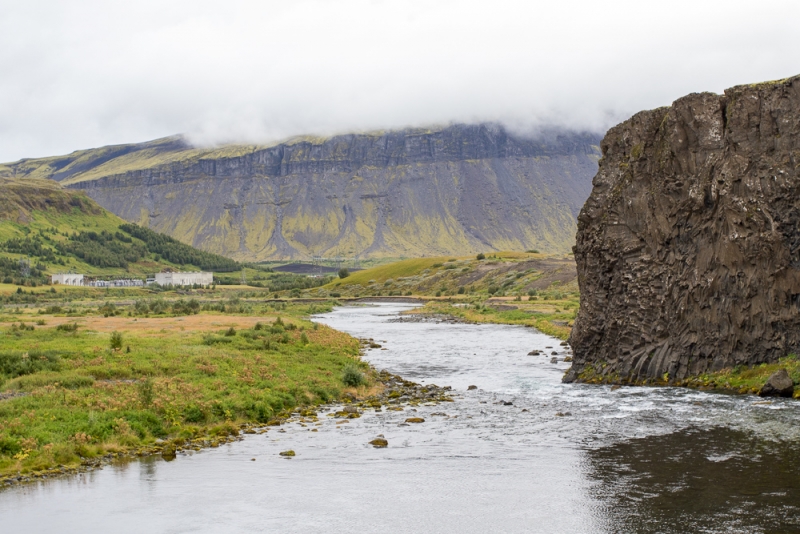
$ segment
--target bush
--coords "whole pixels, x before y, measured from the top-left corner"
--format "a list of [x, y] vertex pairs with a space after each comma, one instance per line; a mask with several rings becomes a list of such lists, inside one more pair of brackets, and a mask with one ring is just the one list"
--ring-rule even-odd
[[491, 295], [492, 295], [496, 294], [499, 290], [498, 286], [494, 285], [490, 285], [487, 290], [487, 292]]
[[46, 370], [57, 371], [60, 367], [59, 363], [60, 359], [57, 353], [50, 351], [44, 352], [32, 350], [28, 352], [0, 352], [0, 374], [8, 378], [13, 378]]
[[366, 381], [365, 377], [358, 367], [352, 364], [346, 365], [343, 371], [342, 380], [345, 385], [349, 387], [357, 387], [365, 383]]
[[236, 331], [234, 327], [230, 327], [225, 333], [224, 335], [227, 337], [231, 337], [236, 336]]
[[34, 389], [49, 386], [58, 386], [67, 389], [75, 389], [92, 386], [95, 380], [93, 377], [85, 375], [72, 375], [49, 371], [19, 377], [8, 382], [5, 387], [9, 389], [24, 391], [30, 391]]
[[72, 332], [76, 332], [78, 328], [78, 327], [77, 323], [71, 323], [73, 324], [66, 323], [64, 324], [58, 325], [56, 328], [57, 331]]
[[485, 255], [483, 253], [479, 253], [476, 257], [477, 260], [483, 260], [485, 259]]
[[309, 343], [309, 339], [306, 333], [304, 332], [303, 332], [300, 337], [300, 340], [301, 344], [305, 345]]
[[137, 391], [139, 399], [141, 403], [145, 408], [150, 406], [153, 402], [154, 394], [153, 382], [149, 377], [144, 380], [140, 381], [137, 385]]
[[225, 337], [210, 335], [203, 338], [203, 344], [210, 346], [217, 344], [227, 344], [232, 342], [232, 339]]
[[338, 277], [341, 279], [347, 278], [350, 274], [348, 269], [345, 268], [341, 268], [338, 272]]
[[115, 331], [111, 333], [110, 342], [110, 348], [113, 350], [121, 350], [123, 343], [123, 335], [119, 332]]
[[191, 423], [198, 423], [202, 422], [206, 420], [206, 415], [198, 406], [194, 405], [189, 405], [184, 411], [184, 421]]
[[460, 286], [458, 289], [458, 294], [460, 294], [460, 295], [465, 293], [465, 288], [464, 286]]

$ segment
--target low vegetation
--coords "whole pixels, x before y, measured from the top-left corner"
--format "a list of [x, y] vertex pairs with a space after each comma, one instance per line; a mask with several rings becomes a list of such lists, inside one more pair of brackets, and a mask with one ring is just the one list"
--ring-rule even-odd
[[[771, 365], [766, 363], [751, 367], [740, 366], [694, 377], [680, 384], [691, 387], [719, 389], [733, 391], [740, 393], [757, 393], [773, 373], [781, 369], [786, 369], [795, 384], [800, 384], [800, 359], [796, 354], [792, 354]], [[800, 388], [796, 388], [794, 398], [800, 398]]]
[[[278, 302], [264, 304], [263, 291], [257, 300], [245, 291], [193, 306], [180, 299], [165, 303], [160, 299], [98, 303], [76, 302], [64, 307], [40, 302], [34, 307], [0, 309], [0, 476], [14, 476], [62, 466], [76, 466], [108, 453], [132, 451], [157, 443], [225, 435], [244, 423], [265, 424], [298, 408], [335, 400], [348, 388], [366, 387], [375, 378], [359, 358], [359, 343], [350, 336], [306, 320], [309, 314], [332, 309], [331, 301], [301, 306]], [[41, 300], [51, 296], [42, 292]]]

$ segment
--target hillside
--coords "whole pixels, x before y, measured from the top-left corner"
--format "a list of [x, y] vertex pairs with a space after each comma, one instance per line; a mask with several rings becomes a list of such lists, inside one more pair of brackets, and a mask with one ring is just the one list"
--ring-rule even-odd
[[502, 252], [478, 259], [474, 257], [437, 257], [403, 260], [353, 273], [343, 279], [337, 279], [324, 288], [348, 296], [389, 296], [422, 295], [434, 296], [479, 295], [499, 298], [536, 295], [547, 291], [577, 293], [577, 285], [575, 263], [571, 256], [547, 256], [537, 252], [522, 253]]
[[[183, 269], [232, 270], [240, 268], [235, 261], [192, 248], [169, 237], [129, 223], [106, 211], [80, 191], [66, 190], [53, 181], [34, 178], [20, 179], [0, 178], [0, 278], [3, 283], [16, 283], [22, 285], [40, 284], [46, 282], [48, 274], [70, 270], [94, 276], [140, 276], [160, 271], [166, 267]], [[26, 274], [20, 264], [21, 259], [30, 260], [30, 271]]]
[[309, 258], [313, 256], [396, 257], [472, 254], [482, 251], [538, 249], [547, 252], [567, 252], [573, 244], [578, 211], [589, 194], [599, 155], [597, 135], [568, 132], [550, 132], [532, 140], [513, 135], [498, 126], [485, 124], [345, 135], [327, 138], [301, 137], [270, 146], [232, 146], [210, 149], [194, 148], [180, 137], [76, 152], [66, 156], [26, 160], [0, 166], [0, 176], [54, 179], [70, 189], [81, 189], [105, 208], [131, 222], [163, 232], [195, 247], [245, 261]]

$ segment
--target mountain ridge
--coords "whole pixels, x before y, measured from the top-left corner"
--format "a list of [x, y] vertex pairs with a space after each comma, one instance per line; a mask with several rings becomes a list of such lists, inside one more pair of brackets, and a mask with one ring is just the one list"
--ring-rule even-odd
[[193, 148], [177, 136], [136, 145], [121, 145], [74, 153], [68, 156], [21, 161], [0, 166], [0, 174], [56, 179], [66, 187], [81, 189], [100, 204], [128, 221], [153, 228], [202, 249], [247, 261], [306, 258], [314, 256], [402, 257], [473, 253], [477, 251], [538, 249], [551, 252], [565, 252], [572, 246], [577, 213], [588, 194], [599, 153], [599, 136], [587, 133], [549, 131], [534, 139], [515, 136], [497, 124], [481, 124], [319, 137], [298, 137], [271, 146], [237, 145], [215, 148]]

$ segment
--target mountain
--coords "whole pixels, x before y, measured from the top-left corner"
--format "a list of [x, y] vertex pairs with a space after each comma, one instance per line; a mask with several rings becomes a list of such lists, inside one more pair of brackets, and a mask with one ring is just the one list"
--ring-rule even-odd
[[141, 276], [160, 271], [166, 267], [226, 271], [240, 269], [239, 265], [233, 260], [195, 249], [170, 237], [127, 222], [103, 209], [82, 192], [65, 189], [55, 181], [38, 178], [0, 178], [0, 282], [27, 285], [46, 283], [47, 274], [70, 271], [99, 276]]
[[722, 94], [691, 94], [674, 102], [670, 107], [641, 112], [608, 132], [601, 145], [603, 154], [591, 194], [580, 214], [575, 252], [581, 296], [580, 310], [569, 341], [575, 352], [573, 367], [565, 379], [616, 382], [678, 382], [707, 372], [771, 362], [800, 350], [800, 77], [732, 88]]
[[48, 178], [85, 192], [103, 207], [125, 219], [164, 233], [204, 250], [247, 261], [339, 256], [363, 258], [471, 254], [482, 251], [539, 249], [543, 252], [567, 252], [574, 242], [577, 213], [591, 190], [591, 179], [597, 168], [599, 138], [595, 134], [551, 131], [532, 139], [514, 135], [497, 125], [481, 124], [344, 135], [326, 138], [300, 137], [270, 146], [235, 145], [216, 148], [195, 148], [180, 137], [75, 152], [66, 156], [24, 160], [0, 166], [0, 176]]

